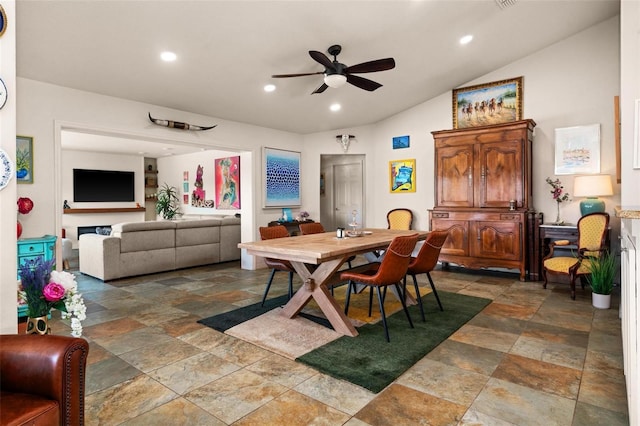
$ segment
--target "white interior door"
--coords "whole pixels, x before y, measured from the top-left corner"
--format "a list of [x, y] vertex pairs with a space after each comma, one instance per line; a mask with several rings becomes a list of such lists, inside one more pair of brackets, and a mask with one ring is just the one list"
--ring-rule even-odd
[[356, 220], [361, 226], [364, 222], [363, 215], [363, 207], [364, 203], [363, 194], [363, 167], [361, 162], [351, 162], [353, 163], [337, 164], [333, 165], [333, 203], [334, 207], [333, 220], [335, 227], [340, 227], [347, 228], [352, 221], [352, 211], [357, 211]]

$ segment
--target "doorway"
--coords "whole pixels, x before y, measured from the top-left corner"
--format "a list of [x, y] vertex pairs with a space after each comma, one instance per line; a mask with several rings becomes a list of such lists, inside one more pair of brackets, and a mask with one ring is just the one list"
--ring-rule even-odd
[[365, 155], [321, 155], [320, 220], [327, 230], [334, 230], [338, 227], [348, 228], [354, 217], [355, 211], [355, 220], [361, 228], [365, 222], [364, 173]]

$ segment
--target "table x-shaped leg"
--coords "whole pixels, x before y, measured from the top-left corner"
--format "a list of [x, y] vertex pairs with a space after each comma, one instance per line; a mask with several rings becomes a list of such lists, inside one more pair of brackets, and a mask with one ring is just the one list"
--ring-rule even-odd
[[336, 301], [326, 284], [336, 272], [346, 259], [335, 259], [319, 264], [312, 273], [304, 262], [290, 261], [292, 265], [304, 283], [287, 304], [283, 307], [283, 314], [290, 318], [292, 318], [298, 314], [309, 301], [313, 298], [332, 325], [335, 331], [350, 336], [358, 336], [357, 331]]

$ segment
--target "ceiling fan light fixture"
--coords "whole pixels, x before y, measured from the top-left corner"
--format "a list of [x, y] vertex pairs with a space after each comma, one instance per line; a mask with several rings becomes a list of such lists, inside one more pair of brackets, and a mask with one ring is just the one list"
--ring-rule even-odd
[[328, 86], [332, 88], [338, 88], [342, 86], [347, 82], [347, 78], [345, 75], [337, 74], [325, 74], [324, 81], [324, 83]]

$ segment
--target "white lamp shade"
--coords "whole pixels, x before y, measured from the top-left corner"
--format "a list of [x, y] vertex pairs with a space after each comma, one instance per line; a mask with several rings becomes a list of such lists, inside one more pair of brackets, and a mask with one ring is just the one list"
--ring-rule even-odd
[[588, 197], [609, 196], [613, 195], [613, 190], [610, 175], [588, 175], [586, 176], [579, 176], [575, 178], [574, 183], [573, 195], [576, 197]]
[[348, 78], [344, 75], [338, 74], [325, 74], [324, 81], [326, 85], [333, 88], [337, 88], [342, 86], [346, 83], [347, 79]]

